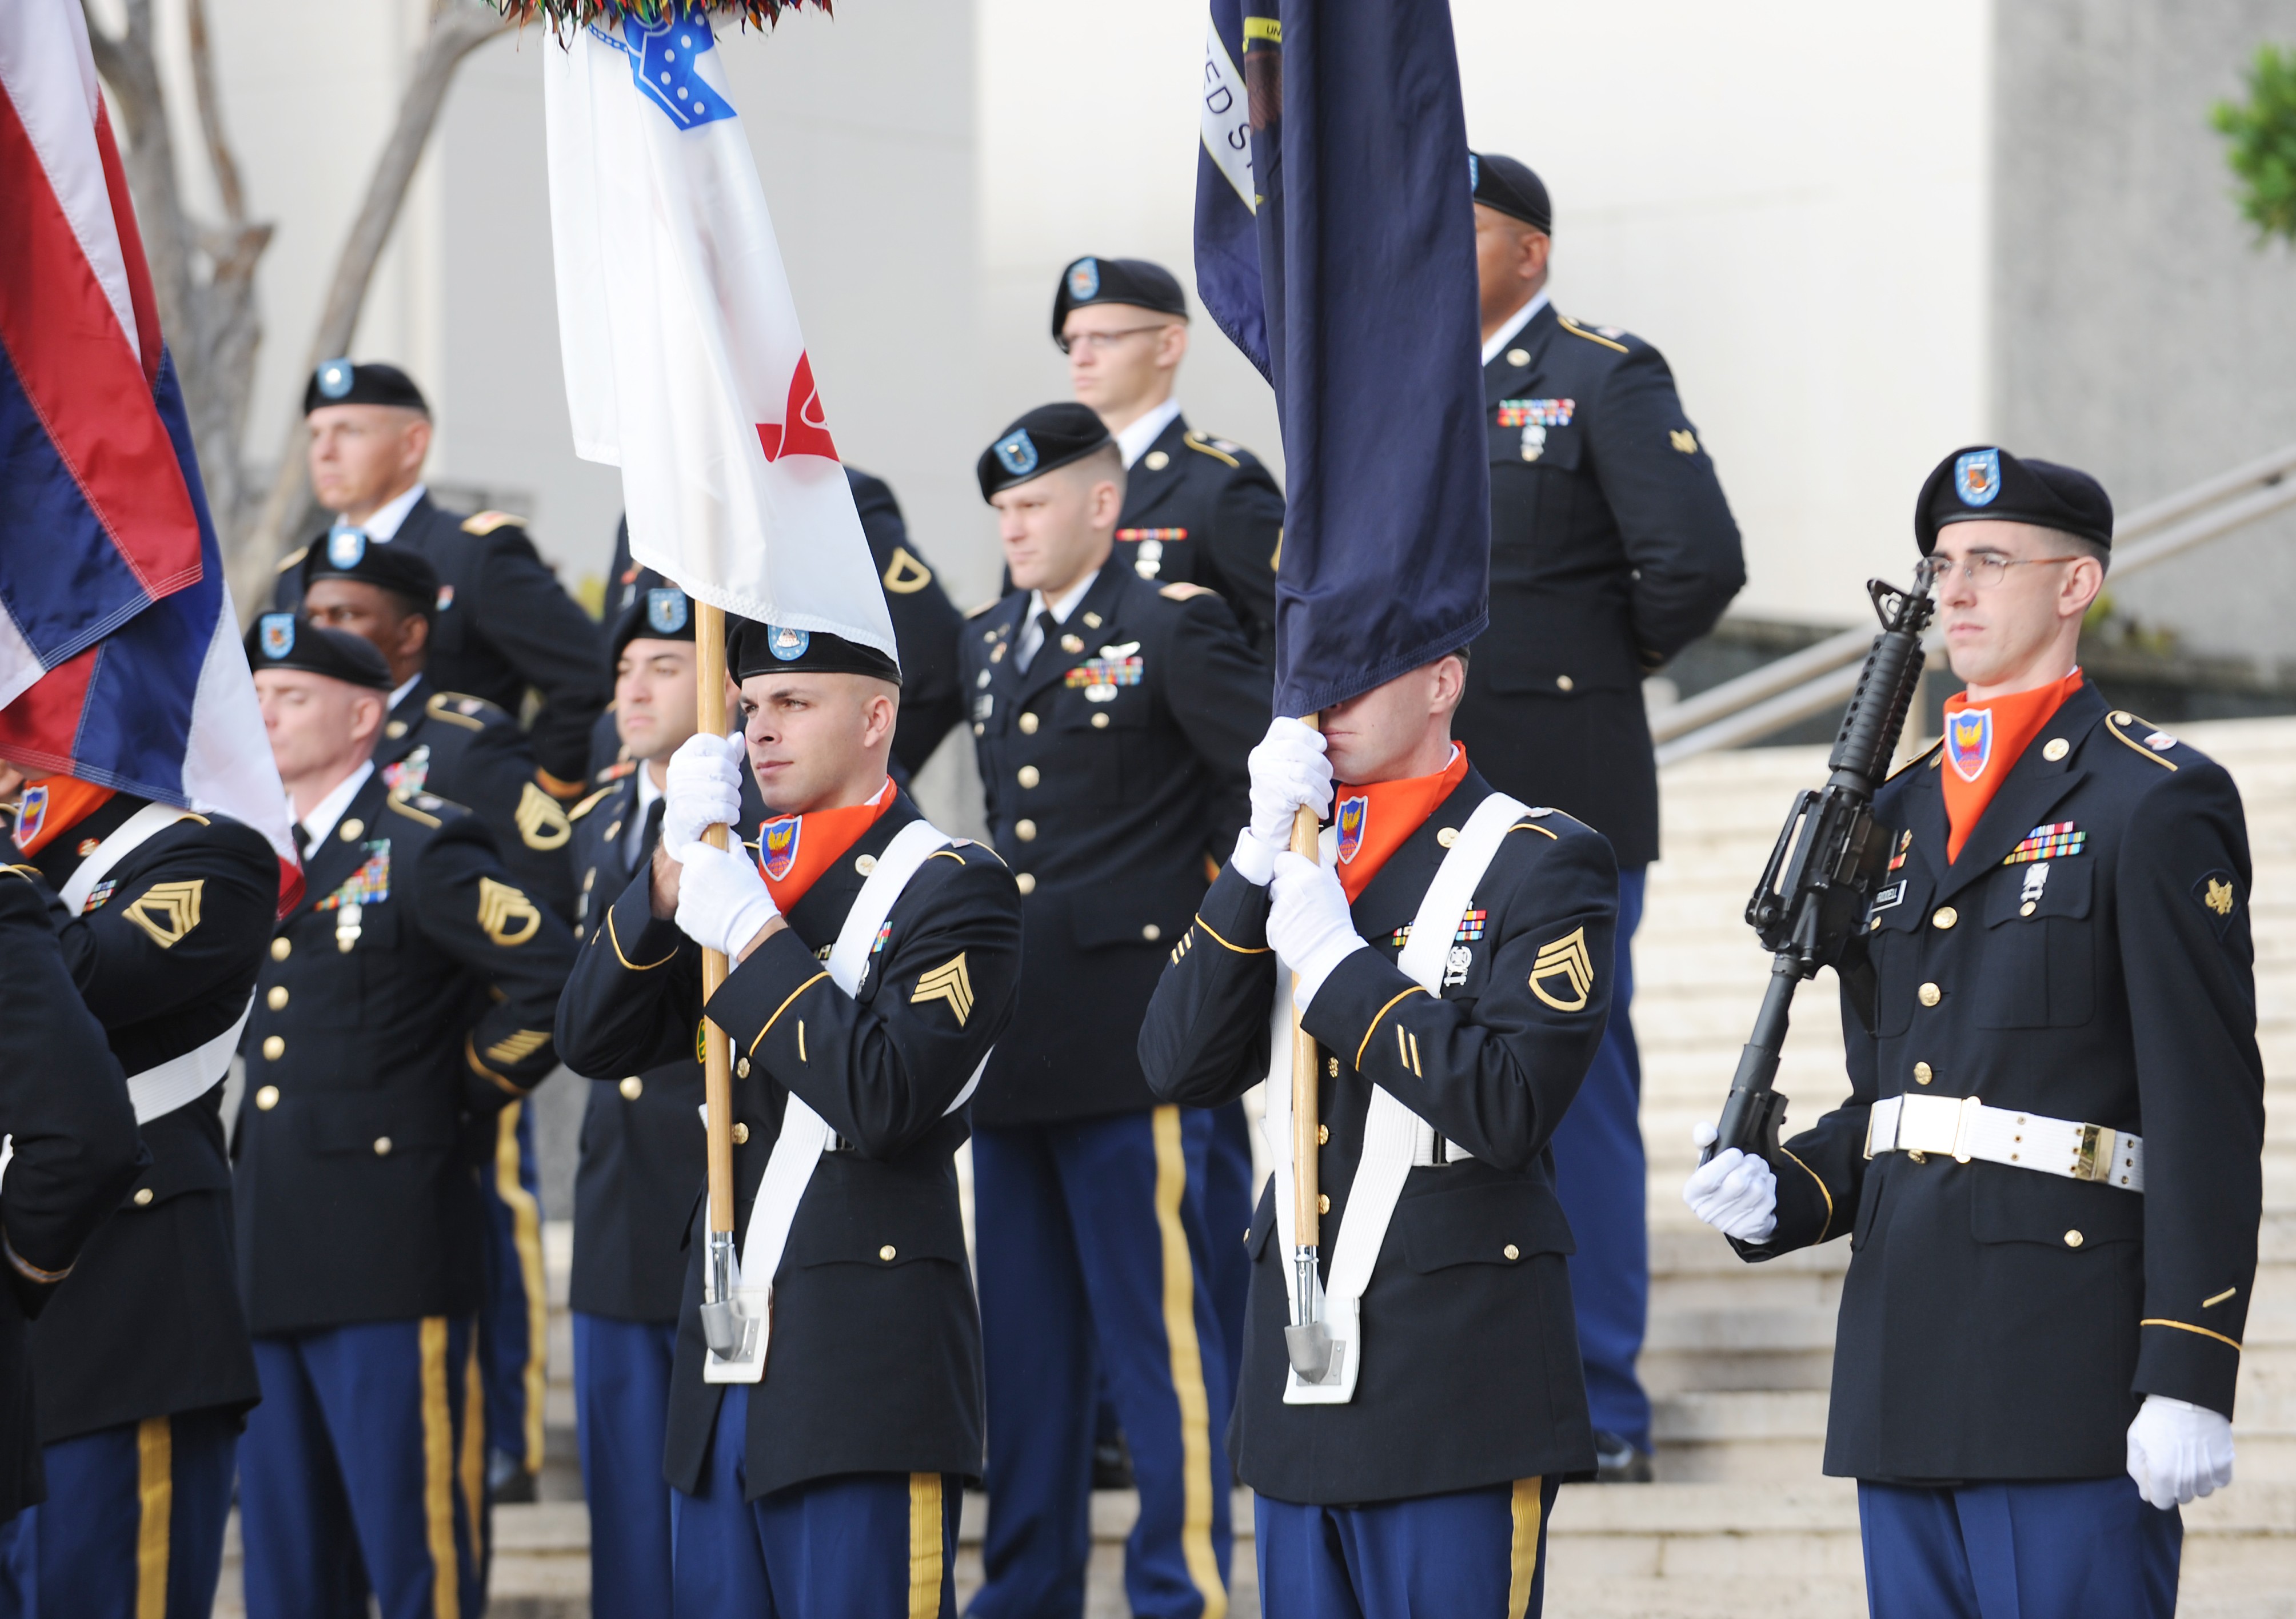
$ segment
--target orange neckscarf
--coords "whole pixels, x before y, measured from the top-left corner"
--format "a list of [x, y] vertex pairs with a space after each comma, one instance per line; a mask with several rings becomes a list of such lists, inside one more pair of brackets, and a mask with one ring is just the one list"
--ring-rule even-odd
[[889, 777], [876, 794], [862, 804], [839, 807], [795, 816], [768, 818], [761, 823], [758, 848], [759, 864], [775, 905], [786, 915], [805, 895], [816, 880], [865, 834], [895, 801], [895, 789]]
[[2083, 686], [2084, 678], [2079, 667], [2059, 682], [1972, 704], [1964, 693], [1950, 696], [1944, 704], [1944, 751], [1940, 771], [1949, 826], [1948, 861], [1956, 860], [2000, 785], [2062, 703]]
[[1388, 859], [1425, 821], [1463, 780], [1469, 765], [1463, 747], [1454, 742], [1450, 760], [1440, 772], [1412, 778], [1338, 788], [1336, 804], [1339, 833], [1337, 870], [1342, 888], [1352, 904]]
[[113, 790], [63, 776], [51, 776], [28, 785], [21, 793], [15, 836], [17, 846], [29, 858], [96, 811], [114, 795]]

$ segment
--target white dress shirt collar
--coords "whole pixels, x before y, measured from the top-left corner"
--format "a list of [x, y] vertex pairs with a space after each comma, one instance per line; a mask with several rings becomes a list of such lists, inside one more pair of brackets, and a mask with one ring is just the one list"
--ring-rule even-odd
[[365, 760], [299, 820], [308, 839], [300, 855], [308, 862], [324, 843], [346, 810], [373, 773], [373, 761]]
[[1138, 418], [1114, 436], [1127, 470], [1130, 469], [1150, 448], [1168, 424], [1181, 415], [1181, 407], [1177, 399], [1168, 398], [1164, 402]]
[[371, 541], [388, 542], [394, 538], [410, 511], [427, 493], [427, 484], [419, 482], [377, 510], [365, 522], [349, 525], [364, 531]]
[[1543, 288], [1528, 301], [1481, 347], [1481, 365], [1488, 366], [1550, 300], [1546, 292]]
[[640, 761], [635, 773], [637, 784], [637, 802], [628, 817], [621, 840], [624, 862], [634, 868], [644, 852], [644, 841], [647, 818], [652, 804], [664, 796], [662, 790], [655, 785], [646, 762]]
[[422, 680], [423, 672], [419, 670], [415, 675], [392, 691], [390, 694], [387, 712], [395, 712], [398, 706]]

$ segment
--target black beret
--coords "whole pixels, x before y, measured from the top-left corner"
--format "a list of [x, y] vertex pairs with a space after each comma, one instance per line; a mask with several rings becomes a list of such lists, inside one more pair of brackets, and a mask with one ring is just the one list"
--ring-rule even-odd
[[1056, 292], [1052, 317], [1052, 336], [1066, 350], [1063, 330], [1067, 314], [1076, 307], [1091, 304], [1121, 304], [1188, 317], [1188, 307], [1179, 282], [1168, 269], [1152, 261], [1132, 259], [1109, 259], [1088, 256], [1073, 260], [1063, 271]]
[[427, 615], [434, 611], [441, 583], [433, 565], [413, 547], [373, 540], [356, 526], [337, 524], [324, 539], [310, 546], [300, 568], [306, 592], [312, 582], [324, 578], [344, 578], [367, 583], [405, 597]]
[[1503, 154], [1470, 152], [1473, 201], [1514, 218], [1542, 232], [1552, 234], [1552, 210], [1546, 187], [1535, 172], [1519, 160]]
[[737, 683], [756, 676], [784, 671], [842, 673], [869, 676], [901, 685], [901, 673], [893, 659], [876, 649], [822, 630], [806, 631], [729, 617], [728, 667]]
[[991, 498], [996, 493], [1086, 456], [1114, 441], [1099, 415], [1079, 403], [1062, 402], [1039, 407], [1017, 418], [979, 458], [976, 471], [984, 499]]
[[2113, 527], [2112, 504], [2101, 484], [2088, 474], [2073, 468], [2038, 459], [2021, 459], [1995, 446], [1969, 446], [1948, 455], [1929, 475], [1918, 498], [1915, 521], [1917, 540], [1923, 556], [1933, 552], [1940, 527], [1963, 521], [1990, 520], [2027, 523], [2065, 532], [2110, 548]]
[[430, 415], [426, 399], [411, 378], [396, 366], [375, 362], [356, 364], [345, 357], [322, 362], [307, 383], [303, 407], [306, 415], [324, 406], [350, 404], [378, 405], [402, 407]]
[[623, 593], [627, 604], [615, 622], [611, 642], [611, 662], [617, 665], [628, 644], [636, 638], [691, 642], [695, 640], [693, 604], [682, 588], [651, 569], [638, 569]]
[[319, 626], [287, 612], [262, 613], [245, 638], [246, 654], [252, 670], [289, 670], [314, 673], [387, 694], [396, 686], [383, 655], [365, 638], [342, 630]]

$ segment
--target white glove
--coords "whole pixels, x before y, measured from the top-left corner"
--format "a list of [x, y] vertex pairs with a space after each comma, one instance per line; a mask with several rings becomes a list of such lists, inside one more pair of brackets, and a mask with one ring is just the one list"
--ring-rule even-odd
[[2127, 1469], [2147, 1503], [2164, 1511], [2228, 1485], [2233, 1478], [2234, 1455], [2231, 1425], [2227, 1418], [2210, 1409], [2158, 1394], [2148, 1394], [2128, 1431]]
[[674, 753], [666, 769], [665, 805], [660, 842], [675, 858], [683, 859], [678, 851], [700, 841], [709, 825], [737, 826], [741, 817], [740, 762], [745, 752], [741, 732], [724, 738], [700, 734], [688, 738]]
[[761, 874], [743, 850], [720, 851], [698, 840], [671, 853], [682, 866], [675, 922], [695, 942], [734, 958], [780, 912]]
[[1332, 970], [1349, 955], [1369, 947], [1355, 929], [1347, 897], [1334, 871], [1287, 851], [1276, 856], [1270, 889], [1272, 902], [1267, 926], [1268, 941], [1283, 963], [1300, 978], [1294, 993], [1295, 1005], [1304, 1010]]
[[[1776, 1187], [1775, 1174], [1766, 1161], [1732, 1147], [1719, 1152], [1695, 1171], [1684, 1187], [1683, 1199], [1699, 1219], [1728, 1237], [1753, 1244], [1766, 1241], [1775, 1230]], [[1716, 1129], [1709, 1122], [1693, 1127], [1693, 1143], [1702, 1150], [1716, 1139]]]
[[1278, 716], [1249, 757], [1251, 820], [1241, 834], [1232, 860], [1241, 874], [1257, 885], [1266, 886], [1273, 875], [1275, 856], [1289, 848], [1294, 812], [1303, 805], [1315, 809], [1319, 820], [1328, 814], [1334, 794], [1324, 738], [1318, 731], [1296, 719]]

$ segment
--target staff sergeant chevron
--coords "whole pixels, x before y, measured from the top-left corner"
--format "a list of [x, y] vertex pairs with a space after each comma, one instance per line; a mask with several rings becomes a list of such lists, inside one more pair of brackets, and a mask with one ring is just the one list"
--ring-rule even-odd
[[[1562, 1012], [1577, 1012], [1586, 1007], [1594, 981], [1594, 969], [1581, 928], [1541, 948], [1535, 960], [1529, 986], [1542, 1002]], [[1559, 998], [1543, 986], [1541, 980], [1554, 977], [1563, 978], [1577, 999], [1568, 1000]]]
[[922, 976], [911, 999], [914, 1005], [938, 999], [947, 1000], [962, 1028], [966, 1022], [974, 1001], [964, 954], [961, 953], [955, 958]]

